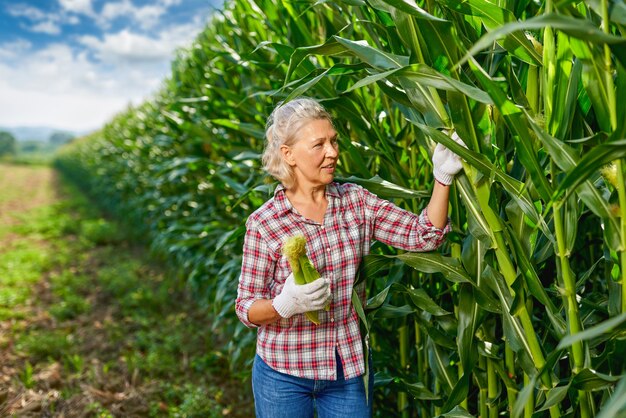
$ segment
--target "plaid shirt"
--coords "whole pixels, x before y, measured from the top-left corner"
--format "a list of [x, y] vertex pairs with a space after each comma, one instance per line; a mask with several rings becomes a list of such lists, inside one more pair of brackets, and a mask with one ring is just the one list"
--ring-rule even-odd
[[[302, 378], [336, 380], [335, 349], [340, 354], [346, 379], [362, 375], [365, 371], [359, 320], [351, 302], [353, 284], [362, 257], [369, 253], [371, 241], [375, 239], [389, 245], [412, 252], [433, 250], [441, 244], [450, 228], [449, 224], [443, 229], [435, 228], [428, 218], [425, 210], [418, 216], [380, 198], [358, 185], [331, 183], [326, 188], [328, 205], [323, 224], [302, 217], [291, 204], [282, 185], [277, 186], [273, 197], [253, 213], [246, 222], [247, 230], [244, 241], [242, 267], [236, 303], [236, 314], [247, 327], [257, 327], [248, 320], [248, 310], [255, 301], [261, 299], [272, 299], [279, 294], [291, 270], [287, 260], [281, 253], [282, 242], [287, 237], [302, 233], [307, 239], [307, 255], [321, 275], [330, 279], [332, 296], [330, 311], [318, 311], [321, 324], [316, 326], [301, 314], [258, 327], [257, 354], [274, 370]], [[365, 307], [365, 287], [362, 282], [356, 289]]]

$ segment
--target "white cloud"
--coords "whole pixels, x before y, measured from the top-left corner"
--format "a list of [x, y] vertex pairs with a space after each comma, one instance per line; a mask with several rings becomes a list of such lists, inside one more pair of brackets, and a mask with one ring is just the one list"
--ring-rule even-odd
[[32, 47], [32, 43], [25, 39], [17, 39], [16, 41], [4, 43], [5, 44], [0, 45], [0, 59], [7, 60], [11, 60], [20, 56], [24, 53], [28, 51]]
[[182, 0], [161, 0], [156, 3], [158, 3], [166, 7], [170, 7], [171, 6], [180, 4]]
[[129, 0], [123, 0], [116, 2], [109, 2], [105, 4], [100, 13], [98, 19], [100, 25], [106, 27], [115, 19], [121, 17], [127, 17], [137, 22], [141, 28], [146, 29], [154, 27], [159, 21], [161, 17], [167, 10], [167, 8], [157, 4], [137, 7]]
[[35, 7], [23, 4], [13, 4], [7, 7], [7, 12], [11, 15], [15, 17], [26, 17], [26, 18], [34, 21], [46, 19], [47, 15], [43, 11]]
[[91, 0], [59, 0], [59, 5], [65, 10], [69, 12], [79, 13], [84, 14], [89, 16], [93, 15], [93, 11], [92, 4]]
[[80, 38], [80, 42], [93, 50], [98, 58], [102, 61], [124, 61], [128, 62], [133, 61], [150, 61], [159, 60], [169, 56], [171, 50], [167, 45], [159, 44], [158, 40], [141, 35], [132, 33], [126, 29], [115, 34], [107, 34], [102, 41], [94, 36], [84, 36]]
[[44, 91], [24, 90], [0, 80], [0, 88], [3, 92], [0, 102], [0, 106], [3, 110], [0, 120], [0, 125], [9, 127], [24, 126], [45, 126], [62, 130], [77, 131], [90, 131], [101, 127], [104, 122], [126, 107], [129, 102], [122, 97], [103, 97], [99, 98], [70, 91], [59, 94], [52, 95]]
[[169, 7], [180, 4], [182, 0], [160, 0], [152, 4], [141, 6], [137, 6], [130, 0], [121, 0], [119, 1], [107, 2], [102, 8], [96, 19], [99, 25], [106, 28], [116, 19], [122, 17], [128, 18], [136, 22], [143, 29], [149, 29], [155, 27], [160, 21], [162, 16], [166, 14]]
[[91, 19], [99, 26], [104, 29], [109, 28], [115, 20], [122, 18], [128, 19], [145, 31], [157, 27], [161, 22], [170, 7], [180, 4], [182, 0], [159, 0], [143, 6], [136, 6], [132, 0], [118, 0], [105, 2], [99, 12], [94, 11], [92, 0], [59, 0], [59, 9], [55, 12], [46, 12], [36, 7], [21, 3], [13, 4], [7, 7], [7, 12], [14, 17], [23, 18], [31, 21], [33, 25], [23, 25], [23, 27], [35, 32], [45, 33], [57, 35], [61, 33], [61, 24], [70, 24], [75, 25], [81, 22], [79, 16]]
[[54, 22], [49, 20], [44, 22], [38, 23], [30, 27], [29, 26], [29, 30], [40, 33], [45, 33], [53, 35], [57, 35], [61, 33], [61, 27]]
[[103, 7], [100, 13], [101, 17], [105, 20], [111, 20], [124, 15], [134, 12], [135, 8], [133, 4], [127, 0], [125, 1], [111, 2], [107, 2]]
[[29, 23], [22, 22], [21, 27], [33, 32], [54, 35], [59, 35], [62, 31], [61, 24], [64, 23], [75, 24], [79, 23], [79, 19], [75, 16], [71, 16], [64, 13], [47, 13], [35, 7], [20, 3], [11, 5], [7, 9], [8, 13], [15, 17], [25, 18]]
[[[156, 0], [146, 6], [135, 6], [130, 0], [114, 0], [106, 3], [101, 12], [93, 10], [95, 2], [88, 0], [59, 0], [60, 7], [49, 13], [25, 4], [13, 4], [9, 11], [27, 30], [56, 35], [45, 43], [34, 45], [24, 39], [0, 44], [0, 126], [47, 126], [74, 131], [97, 129], [130, 104], [139, 104], [155, 93], [169, 72], [175, 49], [182, 46], [188, 46], [205, 24], [206, 16], [198, 16], [191, 22], [176, 26], [166, 24], [167, 9], [182, 0]], [[131, 19], [133, 28], [97, 35], [98, 31], [72, 37], [73, 46], [63, 42], [62, 26], [69, 24], [112, 22], [119, 18]], [[150, 34], [158, 29], [158, 33], [145, 35], [150, 26]], [[57, 43], [50, 43], [52, 39], [58, 39]]]
[[90, 35], [79, 38], [79, 42], [91, 49], [102, 62], [126, 62], [159, 61], [171, 59], [173, 51], [179, 46], [189, 44], [201, 28], [201, 22], [198, 18], [195, 22], [169, 28], [160, 33], [155, 37], [134, 33], [126, 29], [116, 33], [106, 34], [102, 40]]
[[169, 75], [169, 65], [176, 47], [187, 46], [201, 29], [202, 23], [199, 18], [193, 23], [171, 27], [152, 37], [137, 34], [126, 30], [106, 35], [100, 39], [93, 36], [84, 36], [78, 40], [86, 49], [77, 51], [62, 43], [53, 44], [36, 51], [28, 41], [22, 40], [11, 43], [0, 44], [0, 98], [0, 126], [25, 126], [44, 125], [66, 130], [87, 130], [99, 128], [130, 103], [139, 104], [157, 91], [163, 79]]
[[[86, 130], [100, 127], [118, 112], [122, 110], [130, 103], [138, 104], [154, 92], [165, 75], [163, 69], [142, 68], [135, 71], [130, 71], [123, 69], [105, 69], [90, 61], [86, 53], [76, 54], [67, 45], [57, 44], [40, 51], [35, 51], [21, 58], [18, 65], [10, 65], [0, 64], [0, 105], [0, 126], [43, 125], [72, 130]], [[0, 48], [0, 52], [12, 50], [4, 45]]]
[[134, 15], [136, 20], [142, 28], [147, 29], [151, 28], [158, 24], [162, 15], [166, 13], [167, 9], [161, 6], [155, 5], [145, 6], [137, 9]]

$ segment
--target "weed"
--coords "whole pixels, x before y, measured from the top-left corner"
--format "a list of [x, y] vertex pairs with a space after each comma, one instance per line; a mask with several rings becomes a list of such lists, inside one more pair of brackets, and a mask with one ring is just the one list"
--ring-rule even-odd
[[34, 387], [35, 383], [33, 376], [33, 368], [30, 362], [26, 361], [23, 371], [20, 374], [20, 380], [24, 386], [25, 388], [30, 389]]
[[44, 206], [20, 215], [19, 218], [22, 222], [15, 227], [15, 231], [22, 235], [34, 237], [40, 239], [52, 239], [62, 237], [75, 229], [75, 221], [71, 215], [67, 213], [60, 212], [53, 206]]
[[88, 276], [84, 274], [80, 274], [75, 270], [69, 269], [71, 270], [65, 270], [61, 272], [56, 272], [50, 275], [50, 281], [52, 285], [52, 289], [56, 296], [63, 298], [69, 295], [84, 295], [88, 294], [93, 285], [93, 284]]
[[72, 336], [63, 330], [37, 330], [18, 337], [16, 344], [17, 351], [27, 355], [35, 360], [53, 359], [58, 360], [62, 359], [70, 350], [72, 346]]
[[2, 254], [2, 264], [0, 264], [0, 319], [18, 319], [22, 314], [14, 308], [25, 303], [31, 293], [32, 284], [38, 281], [43, 273], [50, 267], [49, 260], [45, 251], [40, 248], [34, 248], [23, 241]]
[[[40, 364], [49, 360], [62, 364], [66, 376], [55, 389], [62, 400], [83, 399], [85, 386], [95, 387], [118, 393], [133, 389], [146, 396], [146, 403], [152, 405], [150, 416], [189, 417], [205, 417], [222, 416], [221, 412], [230, 402], [218, 386], [229, 381], [227, 361], [215, 354], [210, 333], [198, 331], [206, 327], [206, 316], [192, 304], [187, 304], [180, 285], [175, 278], [166, 277], [161, 266], [153, 263], [142, 249], [128, 246], [118, 225], [105, 219], [74, 189], [61, 183], [65, 200], [23, 213], [21, 217], [23, 224], [6, 231], [18, 235], [9, 248], [2, 248], [2, 263], [0, 267], [0, 319], [24, 319], [10, 322], [7, 337], [0, 340], [0, 348], [14, 351], [21, 360], [15, 369], [14, 383], [34, 387], [38, 384], [34, 375]], [[83, 401], [81, 416], [112, 417], [116, 410], [111, 405], [92, 402], [87, 409]], [[32, 319], [33, 308], [42, 313], [40, 322]], [[152, 389], [169, 386], [169, 396]], [[204, 381], [210, 373], [215, 382], [209, 385]], [[50, 414], [56, 406], [49, 404], [44, 411]]]
[[169, 405], [167, 409], [169, 417], [176, 418], [215, 418], [224, 416], [224, 407], [220, 405], [219, 401], [222, 396], [222, 392], [220, 388], [186, 384], [182, 386], [164, 385], [163, 390], [164, 397], [163, 403], [159, 405], [162, 409], [164, 404]]
[[108, 221], [103, 218], [84, 220], [80, 223], [80, 234], [82, 238], [96, 245], [100, 245], [111, 244], [120, 242], [123, 238], [121, 233], [118, 229], [116, 224]]
[[87, 410], [95, 414], [94, 416], [98, 418], [114, 418], [114, 415], [98, 402], [92, 402], [87, 406]]
[[98, 280], [102, 283], [106, 290], [116, 297], [122, 297], [130, 293], [137, 285], [139, 279], [135, 272], [138, 266], [136, 262], [117, 259], [116, 262], [102, 267], [98, 272]]
[[84, 371], [84, 359], [81, 355], [77, 354], [73, 354], [65, 356], [64, 361], [65, 368], [72, 372], [80, 374]]
[[80, 296], [71, 294], [65, 295], [62, 300], [56, 304], [50, 307], [49, 311], [52, 316], [59, 320], [66, 320], [73, 319], [83, 314], [87, 313], [90, 309], [90, 303]]
[[[0, 301], [0, 321], [5, 321], [11, 319], [15, 320], [19, 320], [24, 319], [27, 315], [22, 311], [16, 309], [12, 307], [2, 306], [4, 304]], [[0, 299], [2, 298], [0, 295]]]

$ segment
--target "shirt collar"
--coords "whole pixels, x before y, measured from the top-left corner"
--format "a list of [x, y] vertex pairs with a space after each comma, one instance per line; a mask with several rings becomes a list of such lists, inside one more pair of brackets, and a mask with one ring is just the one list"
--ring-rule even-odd
[[[277, 209], [281, 212], [288, 211], [292, 210], [293, 206], [287, 197], [285, 191], [286, 190], [283, 184], [279, 183], [276, 188], [274, 192], [274, 201]], [[332, 182], [326, 186], [326, 195], [335, 198], [341, 198], [341, 191], [339, 186], [337, 182]]]
[[326, 188], [326, 195], [338, 198], [342, 196], [341, 195], [340, 189], [338, 183], [334, 182], [331, 182]]
[[274, 201], [277, 211], [281, 214], [288, 211], [292, 209], [292, 206], [287, 197], [286, 198], [285, 188], [280, 182], [274, 192]]

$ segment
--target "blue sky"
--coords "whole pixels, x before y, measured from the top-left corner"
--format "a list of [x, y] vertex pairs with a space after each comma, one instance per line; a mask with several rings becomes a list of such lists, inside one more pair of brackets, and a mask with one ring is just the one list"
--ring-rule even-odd
[[206, 24], [212, 13], [223, 4], [223, 0], [112, 0], [80, 0], [20, 1], [0, 0], [0, 126], [10, 127], [25, 126], [45, 126], [75, 131], [86, 131], [99, 128], [130, 103], [138, 104], [155, 92], [169, 73], [169, 65], [178, 47], [187, 47]]

